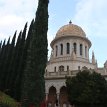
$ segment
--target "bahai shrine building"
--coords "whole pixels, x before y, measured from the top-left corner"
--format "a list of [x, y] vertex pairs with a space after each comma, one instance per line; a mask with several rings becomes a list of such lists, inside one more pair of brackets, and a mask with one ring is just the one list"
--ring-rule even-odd
[[[57, 32], [55, 37], [50, 44], [52, 49], [51, 56], [47, 64], [45, 75], [45, 82], [46, 98], [49, 107], [57, 107], [55, 106], [62, 107], [68, 107], [70, 106], [68, 101], [67, 98], [66, 86], [65, 81], [65, 77], [67, 76], [71, 76], [71, 77], [76, 75], [76, 73], [85, 68], [92, 69], [93, 69], [97, 72], [106, 77], [107, 75], [107, 60], [104, 64], [104, 67], [102, 68], [98, 68], [94, 53], [92, 51], [92, 55], [91, 62], [89, 56], [89, 51], [91, 47], [92, 43], [91, 42], [87, 37], [86, 34], [83, 29], [80, 26], [73, 24], [70, 20], [69, 24], [62, 26]], [[56, 104], [57, 102], [57, 106]]]

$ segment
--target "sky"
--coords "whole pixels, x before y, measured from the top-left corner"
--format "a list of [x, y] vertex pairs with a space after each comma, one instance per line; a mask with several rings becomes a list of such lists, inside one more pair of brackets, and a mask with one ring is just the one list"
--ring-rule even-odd
[[[90, 50], [90, 58], [91, 60], [91, 55], [93, 50], [99, 67], [103, 67], [103, 65], [107, 59], [107, 16], [106, 12], [107, 8], [107, 0], [50, 0], [49, 7], [49, 17], [48, 36], [48, 45], [52, 41], [60, 27], [69, 23], [70, 19], [74, 25], [75, 24], [79, 26], [83, 29], [86, 34], [88, 38], [92, 43], [92, 46]], [[12, 37], [16, 29], [19, 34], [20, 30], [22, 30], [26, 22], [28, 22], [28, 27], [31, 21], [35, 16], [36, 11], [38, 3], [38, 0], [0, 0], [0, 40], [8, 39], [9, 37], [13, 38]], [[49, 45], [49, 48], [49, 54], [50, 56], [50, 51], [51, 49]]]

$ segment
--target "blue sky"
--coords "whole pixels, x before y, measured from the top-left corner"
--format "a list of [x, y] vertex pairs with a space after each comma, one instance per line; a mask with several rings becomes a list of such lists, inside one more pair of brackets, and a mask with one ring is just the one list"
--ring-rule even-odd
[[[60, 27], [64, 25], [69, 23], [70, 19], [72, 22], [72, 23], [78, 25], [82, 27], [85, 32], [87, 36], [91, 41], [92, 42], [92, 46], [90, 50], [90, 59], [91, 57], [92, 50], [93, 50], [99, 66], [102, 67], [104, 63], [107, 59], [107, 16], [106, 12], [107, 8], [107, 0], [50, 0], [49, 7], [49, 23], [48, 38], [49, 44], [53, 38], [54, 38], [56, 33]], [[12, 37], [16, 29], [18, 32], [22, 29], [23, 29], [25, 23], [28, 22], [29, 25], [31, 21], [35, 16], [35, 13], [37, 8], [38, 0], [0, 0], [0, 40], [2, 40], [5, 38]], [[49, 49], [50, 51], [50, 46]]]

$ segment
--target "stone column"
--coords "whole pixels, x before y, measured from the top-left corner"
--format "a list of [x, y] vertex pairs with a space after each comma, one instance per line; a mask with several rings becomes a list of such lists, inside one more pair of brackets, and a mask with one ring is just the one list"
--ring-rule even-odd
[[45, 93], [45, 95], [46, 107], [48, 107], [48, 93]]
[[48, 101], [48, 93], [46, 93], [46, 101]]
[[89, 61], [89, 47], [87, 47], [87, 57]]
[[58, 103], [57, 101], [58, 105], [57, 107], [60, 107], [59, 98], [59, 93], [57, 93], [57, 99]]

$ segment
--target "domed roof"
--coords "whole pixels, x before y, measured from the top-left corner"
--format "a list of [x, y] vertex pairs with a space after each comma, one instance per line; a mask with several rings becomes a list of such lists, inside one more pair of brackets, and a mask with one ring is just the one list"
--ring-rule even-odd
[[57, 38], [65, 36], [75, 36], [86, 37], [86, 35], [84, 31], [83, 32], [82, 28], [76, 25], [72, 24], [71, 20], [69, 23], [69, 24], [63, 26], [57, 31], [55, 39], [56, 38]]

